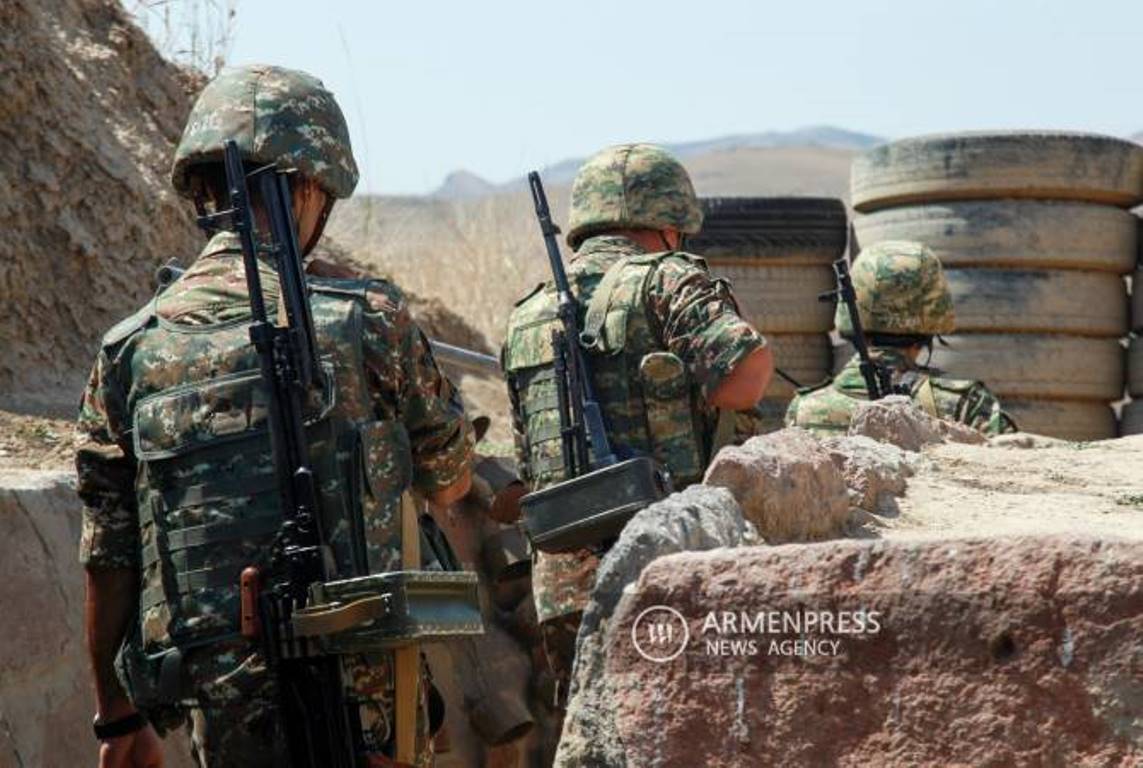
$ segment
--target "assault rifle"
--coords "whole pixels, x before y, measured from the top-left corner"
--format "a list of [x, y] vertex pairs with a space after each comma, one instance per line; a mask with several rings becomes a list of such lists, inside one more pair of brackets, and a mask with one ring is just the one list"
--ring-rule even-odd
[[[309, 460], [302, 405], [319, 369], [310, 308], [294, 221], [288, 175], [271, 164], [247, 175], [235, 141], [227, 141], [223, 147], [230, 208], [201, 217], [203, 227], [226, 226], [240, 237], [252, 318], [248, 334], [258, 355], [263, 385], [268, 390], [268, 424], [272, 454], [279, 485], [283, 520], [275, 545], [275, 559], [281, 579], [263, 586], [257, 569], [249, 567], [241, 575], [243, 634], [259, 635], [269, 664], [277, 676], [291, 762], [295, 767], [325, 765], [341, 768], [354, 768], [360, 725], [350, 715], [344, 693], [341, 665], [337, 655], [288, 655], [282, 650], [290, 644], [289, 630], [292, 614], [308, 605], [310, 586], [333, 578], [333, 560], [319, 512], [316, 481]], [[273, 259], [280, 282], [285, 324], [277, 325], [268, 320], [258, 263], [260, 253]], [[270, 243], [259, 245], [247, 181], [257, 181], [269, 224]]]
[[836, 281], [836, 289], [819, 295], [819, 301], [831, 301], [836, 299], [844, 304], [851, 322], [852, 331], [851, 340], [859, 357], [859, 366], [871, 401], [880, 399], [894, 392], [889, 371], [872, 360], [858, 310], [856, 296], [849, 269], [849, 263], [846, 256], [843, 254], [832, 263]]
[[618, 457], [608, 438], [602, 410], [593, 389], [590, 364], [582, 346], [590, 341], [583, 339], [579, 326], [579, 306], [571, 290], [556, 238], [560, 231], [554, 223], [539, 173], [532, 171], [527, 177], [556, 290], [558, 325], [552, 331], [556, 396], [564, 480], [523, 497], [521, 503], [525, 527], [534, 545], [542, 551], [557, 552], [601, 546], [615, 537], [634, 513], [668, 494], [670, 483], [665, 471], [648, 456]]
[[[310, 463], [303, 405], [321, 373], [301, 251], [298, 244], [288, 173], [271, 164], [247, 174], [235, 141], [223, 145], [230, 208], [200, 217], [200, 224], [208, 230], [225, 227], [239, 234], [252, 317], [248, 335], [258, 355], [262, 384], [268, 394], [267, 417], [271, 449], [281, 498], [282, 521], [274, 543], [269, 577], [251, 565], [241, 573], [241, 630], [246, 638], [259, 641], [279, 685], [281, 709], [292, 767], [355, 768], [360, 764], [362, 737], [356, 702], [347, 701], [341, 655], [391, 650], [397, 653], [395, 743], [398, 761], [412, 762], [418, 653], [414, 642], [482, 633], [475, 573], [419, 571], [417, 515], [407, 492], [402, 500], [403, 571], [378, 574], [356, 573], [340, 580], [318, 502], [317, 481]], [[278, 276], [284, 317], [269, 321], [257, 257], [271, 257]], [[269, 242], [260, 242], [247, 184], [257, 182], [269, 229]], [[160, 279], [177, 277], [177, 267], [171, 267]]]

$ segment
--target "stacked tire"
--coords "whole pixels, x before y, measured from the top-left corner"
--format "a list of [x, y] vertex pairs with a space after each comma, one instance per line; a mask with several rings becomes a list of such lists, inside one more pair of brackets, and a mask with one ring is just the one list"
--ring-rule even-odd
[[1131, 313], [1133, 334], [1128, 342], [1127, 361], [1127, 391], [1132, 400], [1123, 406], [1120, 426], [1122, 435], [1143, 434], [1143, 266], [1134, 272], [1131, 283]]
[[932, 364], [952, 376], [982, 380], [997, 394], [1023, 430], [1075, 440], [1104, 439], [1118, 434], [1112, 404], [1123, 395], [1124, 355], [1121, 339], [1129, 330], [1128, 295], [1123, 277], [1134, 268], [1138, 249], [1137, 220], [1127, 209], [1143, 200], [1143, 147], [1127, 141], [1089, 134], [1035, 132], [941, 135], [908, 139], [877, 147], [855, 159], [851, 180], [856, 249], [884, 240], [915, 240], [930, 246], [945, 266], [956, 309], [957, 333], [935, 347]]
[[[688, 249], [704, 256], [714, 274], [730, 282], [743, 314], [765, 335], [772, 348], [777, 366], [800, 384], [816, 384], [830, 375], [831, 351], [829, 332], [833, 326], [834, 302], [819, 301], [818, 296], [835, 288], [831, 263], [844, 253], [848, 238], [846, 209], [842, 201], [832, 198], [778, 197], [770, 198], [704, 198], [704, 229], [688, 242]], [[760, 406], [765, 429], [779, 428], [795, 387], [776, 375]]]

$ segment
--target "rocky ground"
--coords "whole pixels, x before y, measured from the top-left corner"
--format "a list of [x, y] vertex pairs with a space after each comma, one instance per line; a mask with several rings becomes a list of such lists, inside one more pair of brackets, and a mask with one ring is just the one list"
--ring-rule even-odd
[[[604, 560], [580, 636], [568, 718], [556, 765], [638, 766], [679, 764], [758, 765], [1137, 765], [1143, 757], [1143, 480], [1139, 473], [1143, 436], [1082, 445], [1021, 434], [990, 440], [935, 422], [914, 407], [894, 399], [866, 406], [847, 436], [819, 440], [800, 430], [783, 430], [723, 451], [708, 472], [705, 483], [638, 513]], [[710, 652], [708, 612], [839, 610], [881, 610], [888, 629], [835, 655]], [[678, 655], [656, 662], [636, 651], [640, 617], [677, 609], [689, 635]], [[733, 629], [720, 639], [741, 643], [752, 635]], [[812, 640], [822, 633], [796, 632], [780, 640]]]

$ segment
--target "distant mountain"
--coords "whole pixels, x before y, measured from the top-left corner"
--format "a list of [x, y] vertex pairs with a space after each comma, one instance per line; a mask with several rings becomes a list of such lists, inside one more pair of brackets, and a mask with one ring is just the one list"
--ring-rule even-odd
[[[880, 137], [829, 126], [812, 126], [789, 131], [771, 131], [749, 134], [737, 134], [712, 139], [669, 144], [664, 146], [681, 159], [692, 160], [718, 154], [738, 154], [745, 150], [795, 148], [816, 148], [854, 153], [884, 142]], [[439, 188], [431, 194], [432, 198], [451, 200], [475, 199], [496, 192], [515, 190], [523, 185], [523, 179], [519, 178], [500, 183], [490, 182], [468, 171], [462, 170], [450, 173]], [[543, 168], [542, 172], [546, 185], [570, 184], [585, 158], [571, 158]]]
[[430, 197], [452, 200], [470, 199], [480, 197], [497, 191], [496, 185], [469, 171], [461, 170], [450, 173], [438, 189], [432, 193]]
[[1139, 144], [1143, 144], [1143, 131], [1134, 134], [1128, 137], [1131, 140]]

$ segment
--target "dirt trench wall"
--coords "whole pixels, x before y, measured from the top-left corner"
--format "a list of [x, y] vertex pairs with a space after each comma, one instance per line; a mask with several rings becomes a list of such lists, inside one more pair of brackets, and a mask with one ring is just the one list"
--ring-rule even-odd
[[143, 302], [153, 287], [153, 268], [171, 257], [195, 252], [201, 239], [186, 208], [170, 188], [166, 178], [172, 150], [190, 106], [191, 77], [161, 58], [143, 33], [129, 21], [119, 3], [108, 0], [6, 0], [0, 6], [0, 220], [5, 234], [0, 239], [0, 407], [56, 411], [73, 409], [84, 376], [94, 358], [96, 341], [113, 323]]

